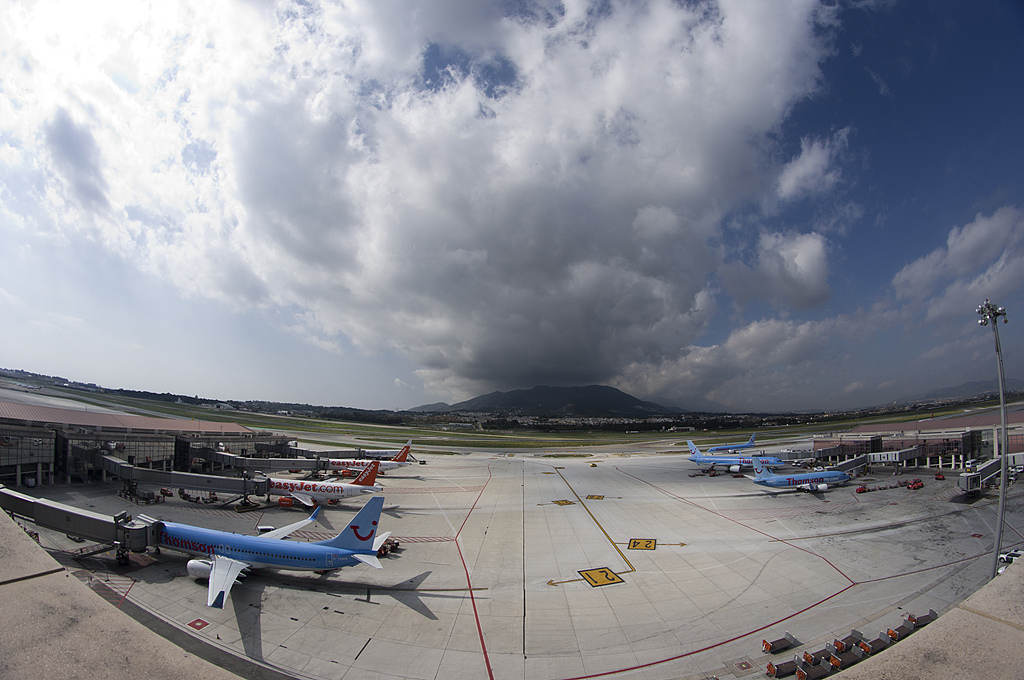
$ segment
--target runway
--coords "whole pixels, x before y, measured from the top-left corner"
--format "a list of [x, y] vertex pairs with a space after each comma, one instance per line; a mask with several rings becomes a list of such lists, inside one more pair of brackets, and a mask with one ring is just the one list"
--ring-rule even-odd
[[[80, 578], [102, 582], [114, 605], [126, 601], [162, 619], [198, 643], [242, 656], [278, 672], [309, 678], [482, 678], [541, 680], [596, 678], [738, 678], [763, 672], [769, 657], [761, 652], [761, 641], [791, 632], [807, 650], [848, 635], [853, 627], [871, 636], [900, 621], [902, 614], [949, 610], [988, 580], [995, 515], [991, 499], [960, 503], [954, 478], [936, 482], [922, 470], [923, 490], [899, 488], [855, 495], [856, 483], [821, 494], [767, 493], [747, 478], [690, 476], [697, 468], [680, 454], [618, 455], [608, 452], [590, 457], [546, 457], [535, 453], [444, 455], [415, 452], [429, 464], [409, 466], [380, 478], [386, 499], [380, 527], [401, 541], [402, 550], [382, 560], [382, 571], [361, 565], [323, 576], [309, 573], [255, 573], [233, 588], [225, 610], [206, 608], [206, 587], [185, 576], [186, 556], [167, 551], [133, 556], [131, 566], [120, 570], [107, 554], [78, 561]], [[173, 499], [142, 509], [116, 496], [116, 484], [36, 490], [56, 500], [110, 514], [120, 510], [241, 533], [254, 533], [256, 524], [282, 526], [301, 517], [302, 510], [276, 508], [244, 514]], [[296, 540], [319, 540], [333, 535], [361, 505], [358, 501], [322, 510], [321, 521], [296, 534]], [[1005, 544], [1021, 543], [1022, 503], [1010, 487]], [[44, 533], [43, 546], [66, 549], [77, 547], [60, 534]], [[891, 483], [893, 476], [868, 478]]]

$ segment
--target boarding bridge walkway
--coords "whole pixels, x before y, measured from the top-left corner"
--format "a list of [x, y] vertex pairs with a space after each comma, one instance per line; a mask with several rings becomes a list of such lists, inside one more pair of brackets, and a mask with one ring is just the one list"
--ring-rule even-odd
[[[215, 450], [211, 448], [203, 448], [196, 451], [196, 457], [201, 458], [213, 468], [240, 470], [253, 473], [264, 472], [278, 472], [288, 470], [299, 470], [316, 472], [331, 469], [328, 460], [333, 457], [348, 458], [362, 458], [383, 460], [392, 457], [391, 453], [384, 455], [374, 455], [374, 451], [359, 449], [347, 449], [332, 451], [315, 451], [295, 448], [289, 449], [297, 456], [290, 458], [263, 458], [240, 456], [229, 452]], [[411, 455], [410, 460], [416, 460]]]
[[897, 451], [885, 451], [866, 454], [844, 461], [835, 465], [829, 466], [830, 470], [837, 470], [849, 473], [850, 471], [865, 467], [870, 464], [897, 464], [919, 457], [918, 447], [917, 446]]
[[200, 457], [212, 465], [220, 465], [223, 470], [228, 468], [250, 472], [276, 472], [294, 469], [315, 471], [326, 469], [328, 465], [325, 459], [315, 457], [309, 458], [258, 458], [241, 456], [227, 452], [205, 448], [199, 450], [196, 457]]
[[117, 549], [117, 560], [125, 563], [129, 551], [143, 551], [150, 545], [156, 545], [156, 537], [152, 535], [151, 524], [133, 521], [125, 510], [113, 516], [105, 515], [48, 500], [29, 496], [0, 485], [0, 508], [13, 515], [21, 516], [40, 526], [62, 532], [69, 536], [84, 538]]
[[[116, 477], [132, 488], [137, 484], [143, 484], [242, 495], [266, 495], [269, 490], [269, 480], [264, 477], [230, 477], [150, 469], [134, 466], [116, 457], [105, 454], [100, 450], [93, 450], [84, 452], [84, 458], [96, 468]], [[261, 461], [289, 459], [252, 459]]]
[[[998, 456], [976, 466], [973, 470], [962, 473], [958, 481], [958, 487], [966, 493], [975, 493], [981, 490], [982, 486], [991, 479], [1001, 474], [1002, 466], [1002, 457]], [[1006, 457], [1008, 468], [1024, 465], [1024, 452], [1011, 454]]]

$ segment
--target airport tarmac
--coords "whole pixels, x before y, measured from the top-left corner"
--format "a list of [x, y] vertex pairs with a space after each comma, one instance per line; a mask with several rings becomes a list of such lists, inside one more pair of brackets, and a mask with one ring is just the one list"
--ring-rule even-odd
[[[532, 453], [440, 455], [415, 451], [428, 465], [405, 467], [378, 479], [386, 487], [381, 527], [400, 541], [402, 549], [382, 560], [382, 571], [361, 565], [327, 575], [294, 572], [254, 573], [234, 588], [223, 611], [206, 607], [206, 587], [185, 575], [186, 556], [170, 551], [134, 555], [128, 568], [117, 567], [109, 553], [76, 561], [76, 574], [117, 605], [137, 607], [171, 625], [189, 650], [213, 649], [244, 657], [273, 671], [304, 678], [474, 678], [564, 680], [572, 678], [723, 679], [760, 675], [771, 657], [762, 653], [761, 641], [793, 633], [803, 649], [818, 649], [856, 628], [871, 636], [900, 622], [905, 613], [946, 612], [989, 580], [996, 498], [964, 502], [952, 474], [937, 482], [929, 471], [869, 475], [823, 494], [769, 493], [747, 478], [691, 476], [698, 468], [681, 454], [550, 457]], [[217, 505], [188, 503], [174, 496], [164, 503], [140, 507], [117, 496], [118, 484], [33, 489], [36, 494], [102, 513], [129, 512], [241, 533], [255, 533], [256, 525], [282, 526], [300, 519], [304, 510], [274, 508], [241, 514]], [[299, 541], [332, 537], [362, 505], [359, 500], [323, 509], [320, 521], [293, 535]], [[1003, 548], [1019, 544], [1024, 505], [1011, 486]], [[858, 483], [877, 488], [915, 477], [924, 479], [924, 489], [895, 488], [855, 494]], [[82, 548], [58, 533], [40, 531], [44, 548]]]

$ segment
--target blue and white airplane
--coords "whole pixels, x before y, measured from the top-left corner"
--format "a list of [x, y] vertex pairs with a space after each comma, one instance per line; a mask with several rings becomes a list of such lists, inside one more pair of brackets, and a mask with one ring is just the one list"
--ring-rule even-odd
[[232, 586], [249, 569], [264, 568], [289, 570], [328, 571], [361, 563], [380, 569], [377, 551], [391, 533], [376, 535], [384, 498], [374, 495], [335, 538], [316, 542], [302, 542], [283, 540], [285, 536], [315, 521], [319, 512], [319, 507], [306, 519], [258, 536], [251, 536], [164, 521], [159, 528], [159, 546], [207, 558], [189, 560], [186, 569], [191, 577], [209, 579], [208, 606], [222, 608]]
[[[690, 453], [688, 460], [696, 463], [701, 467], [707, 467], [712, 470], [717, 466], [726, 468], [733, 473], [738, 473], [744, 468], [752, 468], [755, 460], [751, 457], [716, 455], [703, 454], [692, 441], [687, 440]], [[782, 460], [776, 457], [762, 457], [761, 459], [767, 467], [778, 467], [784, 464]]]
[[772, 488], [793, 489], [811, 492], [823, 492], [834, 486], [843, 485], [852, 478], [847, 473], [840, 471], [822, 471], [789, 475], [779, 475], [767, 471], [767, 467], [760, 458], [754, 456], [754, 483], [763, 486]]
[[755, 447], [755, 442], [756, 432], [754, 432], [746, 443], [721, 445], [709, 448], [708, 454], [720, 451], [732, 451], [751, 448]]

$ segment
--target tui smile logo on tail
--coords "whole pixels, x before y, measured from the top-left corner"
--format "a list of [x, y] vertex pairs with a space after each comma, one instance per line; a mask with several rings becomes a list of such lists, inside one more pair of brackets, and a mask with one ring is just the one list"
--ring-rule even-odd
[[[373, 536], [376, 530], [372, 528], [368, 535], [364, 537], [359, 532], [359, 525], [350, 525], [352, 530], [354, 534], [358, 540], [364, 542], [370, 540]], [[375, 527], [378, 523], [374, 521], [372, 523]]]

